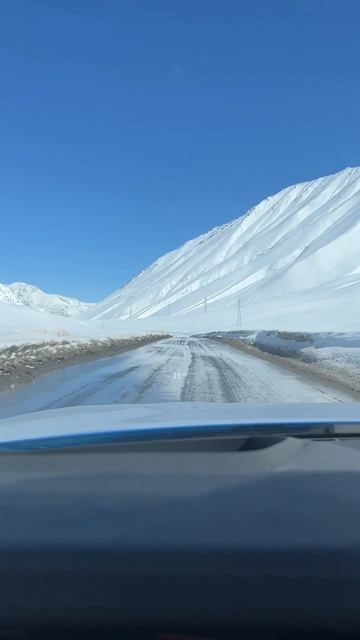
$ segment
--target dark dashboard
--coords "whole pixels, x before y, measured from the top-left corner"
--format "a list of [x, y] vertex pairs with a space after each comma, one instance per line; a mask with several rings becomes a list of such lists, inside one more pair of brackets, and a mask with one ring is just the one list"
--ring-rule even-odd
[[171, 638], [263, 636], [347, 635], [360, 632], [360, 445], [357, 438], [323, 439], [276, 438], [256, 443], [234, 437], [195, 441], [78, 448], [55, 452], [7, 453], [0, 454], [0, 621], [3, 632], [15, 637], [138, 637]]

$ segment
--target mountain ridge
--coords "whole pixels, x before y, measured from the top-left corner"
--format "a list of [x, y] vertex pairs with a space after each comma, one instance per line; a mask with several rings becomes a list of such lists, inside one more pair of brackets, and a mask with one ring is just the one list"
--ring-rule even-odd
[[90, 308], [91, 303], [86, 303], [74, 298], [53, 294], [49, 294], [32, 284], [21, 282], [15, 282], [10, 284], [0, 284], [0, 301], [22, 306], [27, 306], [39, 310], [66, 317], [77, 317], [83, 312]]
[[336, 306], [336, 297], [343, 298], [344, 291], [339, 295], [341, 287], [352, 286], [356, 301], [360, 305], [360, 266], [358, 257], [360, 242], [360, 167], [349, 167], [338, 173], [287, 187], [263, 200], [242, 215], [191, 240], [162, 256], [125, 285], [84, 313], [84, 317], [98, 319], [114, 319], [145, 318], [171, 315], [173, 319], [205, 313], [217, 314], [223, 325], [229, 315], [234, 319], [236, 303], [241, 295], [241, 302], [251, 308], [248, 319], [258, 322], [259, 316], [272, 317], [271, 302], [278, 317], [284, 308], [303, 306], [303, 312], [308, 313], [321, 299]]

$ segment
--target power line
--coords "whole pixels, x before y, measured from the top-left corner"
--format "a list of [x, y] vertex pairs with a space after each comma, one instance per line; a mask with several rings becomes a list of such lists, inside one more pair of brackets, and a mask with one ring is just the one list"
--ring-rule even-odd
[[237, 302], [237, 324], [238, 326], [242, 326], [242, 313], [241, 302], [240, 297]]

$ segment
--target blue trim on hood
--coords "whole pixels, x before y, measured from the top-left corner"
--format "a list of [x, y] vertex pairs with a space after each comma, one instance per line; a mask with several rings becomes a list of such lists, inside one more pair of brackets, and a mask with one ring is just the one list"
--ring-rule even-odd
[[[4, 442], [0, 442], [0, 451], [26, 451], [47, 449], [47, 450], [90, 445], [113, 444], [120, 442], [132, 442], [158, 440], [170, 440], [180, 438], [189, 438], [222, 435], [234, 436], [243, 432], [243, 435], [260, 435], [270, 432], [274, 435], [288, 436], [294, 434], [295, 430], [303, 435], [310, 432], [314, 429], [329, 429], [331, 436], [334, 426], [334, 422], [318, 420], [309, 422], [301, 421], [289, 422], [285, 424], [265, 424], [261, 422], [245, 424], [221, 424], [186, 426], [156, 427], [145, 427], [115, 431], [73, 434], [34, 438]], [[355, 421], [348, 422], [352, 425]]]

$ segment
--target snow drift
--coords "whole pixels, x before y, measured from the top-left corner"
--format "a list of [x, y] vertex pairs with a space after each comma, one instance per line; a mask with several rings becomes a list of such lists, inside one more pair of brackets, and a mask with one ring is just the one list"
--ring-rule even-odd
[[0, 301], [0, 349], [6, 345], [28, 343], [33, 343], [51, 340], [74, 339], [79, 339], [97, 337], [102, 335], [101, 329], [97, 327], [92, 326], [91, 323], [81, 322], [74, 318], [63, 317], [35, 309], [24, 305], [16, 304], [12, 304]]

